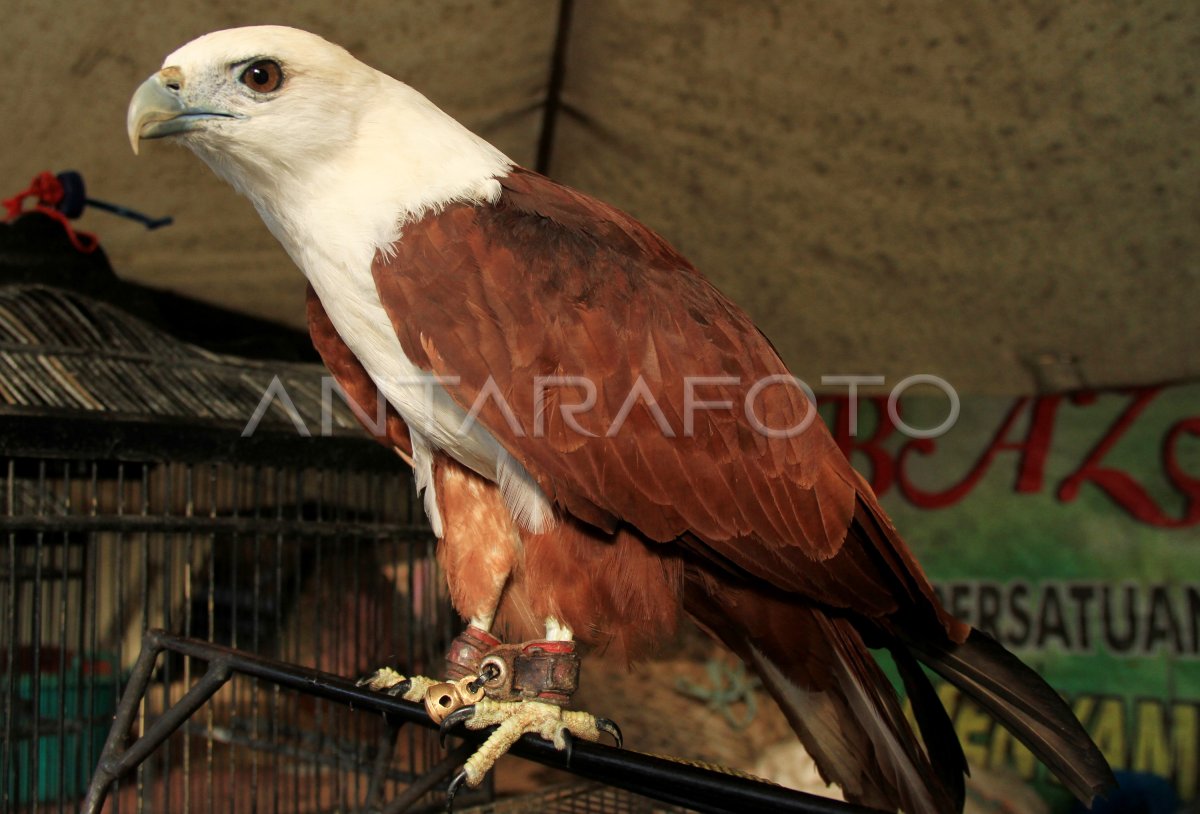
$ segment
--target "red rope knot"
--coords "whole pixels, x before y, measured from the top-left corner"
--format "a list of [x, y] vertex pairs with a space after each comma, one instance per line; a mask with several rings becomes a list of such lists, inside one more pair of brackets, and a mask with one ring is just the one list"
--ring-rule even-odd
[[[65, 196], [63, 185], [59, 178], [48, 172], [41, 172], [34, 178], [27, 189], [3, 201], [6, 212], [6, 221], [14, 220], [26, 211], [39, 212], [57, 221], [61, 224], [74, 247], [82, 253], [91, 253], [99, 246], [99, 239], [89, 232], [74, 229], [65, 213], [58, 208]], [[31, 210], [25, 210], [24, 206], [26, 199], [33, 199], [35, 203]]]

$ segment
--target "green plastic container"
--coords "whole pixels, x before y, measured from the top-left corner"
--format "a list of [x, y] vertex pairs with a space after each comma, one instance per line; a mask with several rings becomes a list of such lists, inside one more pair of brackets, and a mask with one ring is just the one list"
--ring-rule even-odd
[[[112, 723], [117, 694], [113, 679], [115, 661], [107, 654], [81, 657], [50, 650], [39, 653], [39, 665], [35, 671], [31, 650], [24, 648], [18, 652], [16, 675], [16, 704], [12, 753], [8, 782], [15, 785], [15, 801], [19, 804], [31, 803], [35, 795], [39, 802], [77, 799], [84, 794]], [[38, 736], [35, 744], [33, 734], [33, 707], [35, 682], [37, 682], [40, 716]], [[66, 669], [60, 677], [61, 657], [67, 660]], [[37, 769], [34, 777], [34, 748], [37, 752]]]

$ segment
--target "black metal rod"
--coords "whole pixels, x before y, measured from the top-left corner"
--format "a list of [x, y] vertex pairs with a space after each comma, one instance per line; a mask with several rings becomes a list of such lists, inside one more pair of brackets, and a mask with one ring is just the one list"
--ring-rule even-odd
[[377, 811], [382, 807], [381, 800], [385, 778], [394, 757], [396, 742], [403, 725], [389, 723], [378, 739], [374, 764], [367, 790], [366, 801], [363, 807], [363, 812], [372, 812]]
[[426, 794], [443, 781], [471, 755], [476, 746], [471, 742], [465, 742], [454, 749], [442, 760], [418, 778], [382, 810], [381, 814], [402, 814], [407, 811]]
[[143, 641], [142, 649], [135, 663], [114, 715], [114, 719], [89, 786], [81, 811], [85, 814], [95, 814], [100, 811], [111, 784], [118, 776], [116, 762], [120, 754], [121, 744], [130, 729], [138, 704], [143, 696], [161, 647], [156, 646], [145, 637]]
[[[866, 814], [876, 810], [800, 792], [745, 777], [720, 773], [706, 768], [595, 743], [576, 741], [570, 760], [551, 743], [527, 734], [512, 747], [511, 754], [655, 799], [710, 814], [751, 811], [802, 814]], [[421, 705], [359, 687], [350, 680], [321, 671], [292, 665], [234, 649], [157, 630], [147, 631], [131, 684], [140, 679], [143, 692], [157, 653], [165, 649], [211, 663], [220, 662], [226, 669], [350, 706], [378, 712], [392, 719], [436, 728]], [[128, 690], [118, 709], [118, 719], [105, 747], [105, 756], [131, 722], [137, 698]], [[117, 767], [102, 759], [87, 799], [92, 800], [97, 778]], [[482, 741], [490, 732], [463, 733], [472, 744]], [[99, 809], [85, 807], [84, 814], [95, 814]], [[121, 772], [134, 768], [122, 760]], [[178, 727], [184, 719], [175, 715], [174, 726]], [[124, 729], [118, 729], [123, 714], [126, 719]]]
[[121, 741], [131, 726], [134, 713], [147, 687], [160, 648], [144, 646], [134, 669], [134, 674], [122, 698], [113, 724], [81, 810], [83, 814], [98, 814], [113, 780], [136, 768], [166, 740], [229, 680], [232, 672], [224, 659], [213, 660], [204, 676], [173, 705], [154, 721], [138, 739], [125, 750], [120, 749]]
[[204, 675], [178, 702], [163, 713], [115, 762], [110, 765], [115, 774], [122, 774], [140, 764], [197, 710], [229, 680], [231, 673], [224, 661], [214, 661]]

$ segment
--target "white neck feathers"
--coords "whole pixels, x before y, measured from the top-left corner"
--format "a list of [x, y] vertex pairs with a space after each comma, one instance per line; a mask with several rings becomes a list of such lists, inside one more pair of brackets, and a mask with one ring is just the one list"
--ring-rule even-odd
[[347, 132], [310, 160], [272, 167], [257, 157], [213, 156], [197, 150], [203, 160], [253, 202], [266, 223], [303, 272], [311, 278], [314, 266], [330, 264], [368, 269], [376, 251], [386, 252], [399, 237], [402, 225], [458, 201], [493, 202], [501, 192], [496, 178], [506, 175], [514, 164], [504, 154], [465, 128], [415, 90], [377, 71], [376, 82], [352, 102], [355, 108], [335, 114]]

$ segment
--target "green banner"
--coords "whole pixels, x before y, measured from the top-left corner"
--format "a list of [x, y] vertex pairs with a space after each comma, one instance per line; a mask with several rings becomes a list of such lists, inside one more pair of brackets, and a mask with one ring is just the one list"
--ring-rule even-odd
[[[851, 401], [823, 400], [822, 413], [858, 469], [868, 476], [899, 529], [919, 557], [949, 610], [996, 636], [1066, 696], [1115, 769], [1151, 772], [1170, 779], [1184, 800], [1197, 797], [1200, 750], [1200, 384], [1030, 398], [967, 398], [953, 427], [940, 437], [923, 439], [901, 432], [889, 416], [886, 398], [857, 400], [857, 433], [851, 436]], [[943, 683], [939, 687], [972, 764], [988, 767], [1008, 766], [1050, 790], [1044, 769], [992, 719]], [[933, 428], [945, 421], [952, 406], [945, 396], [901, 398], [893, 413], [907, 429]]]

